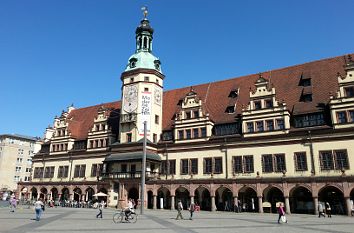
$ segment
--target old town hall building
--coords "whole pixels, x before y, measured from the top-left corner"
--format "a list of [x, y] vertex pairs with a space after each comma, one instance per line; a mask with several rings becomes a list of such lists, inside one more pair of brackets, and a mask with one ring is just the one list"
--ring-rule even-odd
[[185, 207], [192, 201], [198, 203], [202, 210], [228, 210], [235, 204], [240, 206], [244, 211], [275, 212], [277, 203], [283, 202], [288, 213], [316, 213], [318, 202], [330, 202], [334, 214], [350, 214], [354, 195], [354, 64], [350, 54], [246, 76], [167, 91], [163, 90], [165, 78], [160, 60], [152, 54], [153, 29], [145, 15], [136, 31], [136, 48], [121, 76], [122, 86], [122, 97], [119, 101], [81, 108], [70, 107], [54, 120], [54, 125], [47, 128], [40, 152], [34, 156], [31, 182], [20, 182], [18, 188], [19, 198], [30, 199], [38, 198], [73, 201], [91, 201], [95, 193], [102, 192], [108, 194], [107, 201], [109, 206], [124, 206], [129, 197], [139, 202], [144, 130], [143, 125], [147, 121], [147, 160], [144, 208], [159, 209], [174, 209], [178, 200], [182, 200]]

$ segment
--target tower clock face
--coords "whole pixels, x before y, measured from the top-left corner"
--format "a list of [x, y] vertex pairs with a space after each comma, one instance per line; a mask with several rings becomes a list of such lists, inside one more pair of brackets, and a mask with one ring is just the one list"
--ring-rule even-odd
[[124, 101], [123, 110], [127, 112], [131, 112], [135, 110], [136, 110], [137, 106], [137, 100], [138, 94], [137, 87], [133, 85], [131, 85], [126, 87], [124, 93], [124, 97], [123, 95]]
[[155, 88], [154, 95], [154, 100], [155, 104], [161, 105], [162, 99], [162, 92], [160, 88]]

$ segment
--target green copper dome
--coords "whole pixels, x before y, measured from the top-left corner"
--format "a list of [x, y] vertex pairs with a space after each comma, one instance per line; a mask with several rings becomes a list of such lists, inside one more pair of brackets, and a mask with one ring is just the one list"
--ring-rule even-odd
[[136, 50], [134, 54], [128, 59], [128, 63], [125, 72], [141, 68], [146, 69], [152, 69], [162, 73], [161, 68], [161, 63], [159, 59], [152, 54], [152, 47], [153, 33], [154, 31], [150, 24], [149, 20], [146, 18], [147, 14], [147, 9], [145, 6], [144, 11], [144, 17], [141, 21], [135, 32], [136, 34]]
[[128, 63], [126, 68], [125, 71], [128, 71], [141, 68], [149, 69], [153, 69], [158, 71], [161, 73], [162, 73], [160, 64], [161, 66], [160, 60], [151, 53], [147, 51], [137, 51], [136, 53], [131, 56], [128, 60]]

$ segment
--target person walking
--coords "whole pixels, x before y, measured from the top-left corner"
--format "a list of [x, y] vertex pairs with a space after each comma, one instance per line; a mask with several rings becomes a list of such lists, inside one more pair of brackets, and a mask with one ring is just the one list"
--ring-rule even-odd
[[96, 218], [101, 218], [102, 220], [103, 216], [103, 209], [105, 204], [103, 200], [102, 199], [101, 203], [98, 204], [98, 208], [99, 212], [96, 216]]
[[182, 200], [179, 200], [177, 205], [177, 209], [178, 213], [176, 217], [176, 221], [177, 220], [181, 219], [179, 218], [184, 219], [182, 215], [183, 205], [181, 201]]
[[320, 218], [321, 216], [325, 217], [324, 208], [321, 202], [319, 202], [318, 207], [318, 215], [319, 213], [318, 217]]
[[329, 218], [331, 218], [331, 207], [328, 201], [327, 203], [326, 201], [325, 206], [328, 219]]
[[10, 199], [10, 208], [11, 208], [10, 212], [15, 212], [15, 210], [17, 206], [17, 201], [16, 197], [14, 197]]
[[42, 211], [43, 211], [42, 209], [44, 205], [44, 203], [43, 203], [41, 198], [37, 200], [34, 204], [36, 216], [36, 221], [39, 221], [41, 217]]
[[190, 214], [190, 218], [188, 219], [192, 220], [194, 211], [195, 211], [195, 206], [194, 202], [191, 202], [189, 209]]
[[279, 204], [278, 213], [279, 215], [278, 220], [278, 224], [280, 224], [280, 223], [281, 218], [283, 222], [284, 222], [283, 218], [284, 220], [285, 218], [285, 223], [288, 223], [287, 218], [286, 220], [284, 208], [282, 203]]

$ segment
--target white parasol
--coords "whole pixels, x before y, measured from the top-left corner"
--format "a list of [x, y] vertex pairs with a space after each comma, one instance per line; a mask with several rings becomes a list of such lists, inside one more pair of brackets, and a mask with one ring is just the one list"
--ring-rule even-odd
[[104, 197], [109, 196], [107, 194], [100, 192], [95, 194], [92, 196], [99, 197]]

